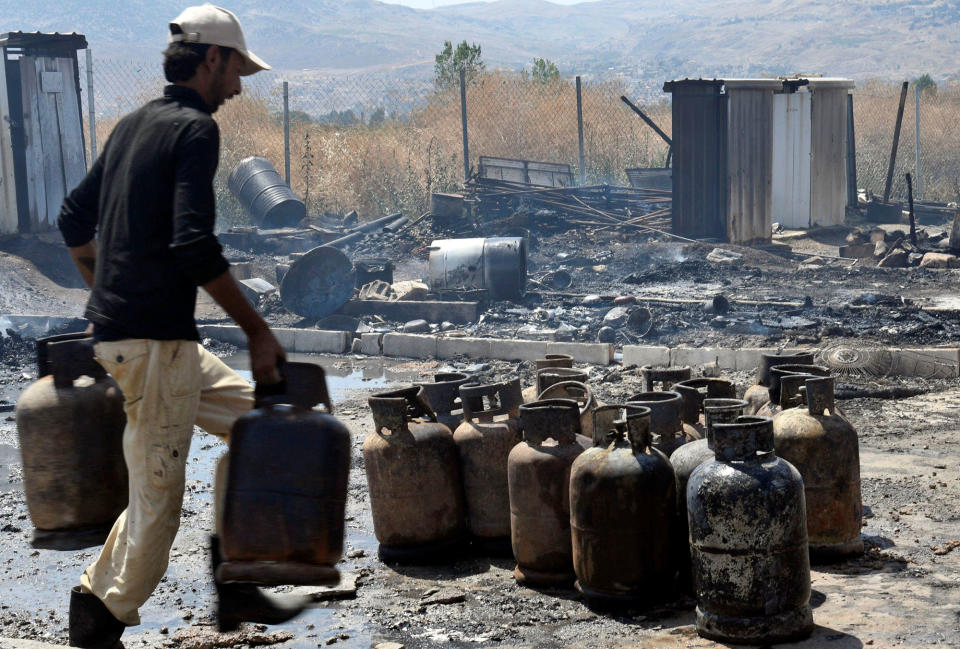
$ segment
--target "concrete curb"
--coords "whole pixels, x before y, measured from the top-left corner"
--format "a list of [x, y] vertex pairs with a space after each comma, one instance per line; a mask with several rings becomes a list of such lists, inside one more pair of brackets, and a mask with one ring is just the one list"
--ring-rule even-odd
[[63, 645], [57, 645], [31, 640], [7, 638], [0, 638], [0, 649], [62, 649]]
[[73, 317], [21, 314], [7, 314], [2, 316], [9, 320], [13, 329], [24, 336], [34, 338], [41, 337], [48, 335], [50, 330], [68, 325], [70, 331], [83, 332], [88, 325], [88, 321], [81, 317]]
[[[549, 353], [571, 354], [576, 362], [603, 365], [609, 365], [614, 359], [614, 346], [610, 344], [537, 341], [471, 337], [452, 337], [416, 334], [390, 333], [385, 334], [365, 333], [360, 336], [358, 350], [360, 354], [408, 358], [449, 360], [457, 358], [521, 361], [542, 358]], [[627, 345], [623, 347], [622, 361], [624, 365], [701, 366], [717, 362], [721, 370], [752, 371], [759, 366], [761, 354], [778, 352], [776, 348], [703, 348]], [[960, 347], [942, 348], [889, 348], [892, 363], [888, 375], [933, 378], [954, 378], [960, 376]], [[350, 350], [353, 336], [345, 332], [290, 328], [274, 328], [274, 333], [287, 351], [294, 353], [344, 353]], [[206, 325], [200, 327], [201, 335], [245, 348], [248, 342], [240, 327], [225, 325]], [[802, 348], [781, 350], [790, 353]]]

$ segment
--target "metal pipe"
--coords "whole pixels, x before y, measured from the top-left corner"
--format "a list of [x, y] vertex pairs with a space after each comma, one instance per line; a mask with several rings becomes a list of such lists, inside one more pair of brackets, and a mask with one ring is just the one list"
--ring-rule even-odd
[[468, 132], [466, 97], [466, 78], [465, 69], [460, 69], [460, 76], [461, 113], [462, 129], [463, 148], [464, 166], [464, 177], [465, 181], [469, 180], [470, 172], [469, 155]]
[[580, 184], [582, 187], [585, 183], [585, 166], [584, 143], [583, 115], [582, 108], [581, 77], [577, 75], [576, 80], [577, 119], [578, 125], [579, 153], [579, 166]]
[[291, 180], [290, 171], [290, 126], [289, 103], [289, 89], [287, 81], [283, 81], [283, 118], [284, 140], [284, 156], [285, 182], [289, 188]]
[[661, 129], [657, 126], [655, 122], [644, 113], [640, 108], [635, 105], [625, 96], [621, 96], [620, 99], [648, 124], [666, 143], [666, 144], [672, 148], [673, 144], [671, 138]]
[[90, 137], [90, 149], [91, 157], [89, 165], [91, 168], [97, 157], [96, 120], [94, 91], [93, 70], [93, 62], [92, 51], [88, 48], [86, 51], [86, 68], [87, 84], [88, 106], [88, 114]]
[[889, 202], [899, 141], [906, 98], [909, 82], [904, 80], [902, 86], [891, 152], [885, 186], [883, 200], [884, 203]]
[[381, 228], [387, 224], [396, 220], [403, 216], [402, 213], [398, 212], [364, 223], [353, 228], [348, 231], [350, 233], [366, 232]]
[[913, 189], [911, 174], [907, 173], [906, 175], [906, 180], [908, 191], [910, 234], [911, 243], [917, 247], [916, 224], [914, 208]]
[[915, 97], [915, 166], [916, 196], [917, 200], [921, 200], [921, 134], [920, 101], [920, 86], [914, 85]]

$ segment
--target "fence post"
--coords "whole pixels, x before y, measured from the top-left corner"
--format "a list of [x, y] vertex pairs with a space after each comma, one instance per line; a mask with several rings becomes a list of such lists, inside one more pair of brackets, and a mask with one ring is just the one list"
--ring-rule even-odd
[[909, 82], [903, 81], [899, 102], [896, 122], [885, 186], [883, 202], [888, 204], [891, 191], [894, 173], [896, 159], [901, 131], [904, 108]]
[[283, 81], [283, 118], [284, 140], [284, 159], [285, 181], [289, 188], [291, 179], [290, 174], [290, 132], [289, 109], [289, 89], [287, 81]]
[[916, 199], [920, 201], [922, 196], [921, 155], [921, 136], [920, 113], [920, 87], [914, 84], [915, 98], [915, 163]]
[[460, 76], [461, 113], [462, 129], [464, 166], [464, 177], [465, 181], [469, 180], [470, 170], [469, 155], [468, 132], [466, 97], [466, 76], [465, 69], [460, 69]]
[[585, 166], [584, 141], [581, 83], [581, 78], [578, 74], [576, 78], [577, 119], [578, 125], [579, 153], [580, 186], [585, 185]]
[[87, 92], [88, 98], [88, 114], [90, 137], [90, 152], [91, 154], [89, 167], [91, 168], [97, 156], [96, 121], [94, 92], [93, 71], [93, 62], [92, 51], [88, 48], [85, 53], [86, 57]]

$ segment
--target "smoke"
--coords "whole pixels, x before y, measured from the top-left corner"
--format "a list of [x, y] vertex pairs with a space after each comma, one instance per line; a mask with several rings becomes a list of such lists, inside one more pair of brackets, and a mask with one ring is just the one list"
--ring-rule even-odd
[[13, 323], [6, 316], [0, 315], [0, 338], [8, 338], [7, 330], [13, 328]]

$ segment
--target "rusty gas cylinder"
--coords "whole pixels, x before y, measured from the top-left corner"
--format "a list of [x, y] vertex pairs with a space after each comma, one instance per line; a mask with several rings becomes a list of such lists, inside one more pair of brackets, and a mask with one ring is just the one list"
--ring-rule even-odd
[[682, 381], [674, 385], [673, 390], [681, 394], [681, 418], [683, 422], [692, 426], [703, 436], [705, 428], [705, 420], [703, 408], [704, 399], [731, 399], [736, 398], [736, 387], [731, 381], [721, 378], [695, 378]]
[[464, 405], [464, 422], [455, 430], [454, 439], [459, 455], [465, 496], [468, 527], [476, 546], [485, 554], [499, 556], [510, 556], [510, 509], [507, 470], [508, 457], [512, 449], [521, 440], [518, 417], [522, 399], [519, 378], [486, 385], [465, 385], [460, 388], [461, 400]]
[[642, 388], [644, 392], [662, 391], [666, 391], [671, 390], [676, 383], [690, 379], [692, 376], [692, 370], [690, 366], [667, 367], [646, 365], [641, 367], [641, 374]]
[[714, 458], [712, 438], [712, 426], [717, 423], [726, 423], [734, 421], [741, 415], [748, 404], [745, 400], [730, 398], [708, 398], [703, 401], [703, 408], [706, 420], [704, 439], [695, 440], [678, 448], [670, 457], [677, 481], [677, 501], [676, 505], [678, 530], [676, 548], [676, 559], [678, 570], [678, 587], [685, 592], [690, 592], [692, 588], [689, 545], [688, 539], [686, 490], [690, 475], [700, 465]]
[[790, 354], [761, 354], [761, 359], [758, 371], [756, 384], [748, 388], [743, 398], [748, 401], [748, 406], [745, 414], [750, 415], [756, 414], [760, 408], [770, 401], [769, 389], [771, 382], [771, 368], [782, 365], [812, 365], [814, 361], [814, 352], [797, 352]]
[[533, 402], [520, 407], [520, 424], [524, 439], [513, 448], [508, 458], [508, 477], [511, 520], [511, 537], [513, 552], [517, 564], [513, 575], [518, 582], [539, 585], [565, 585], [574, 581], [570, 528], [569, 491], [571, 465], [584, 449], [577, 440], [580, 428], [580, 410], [575, 400], [553, 399]]
[[675, 568], [673, 557], [675, 522], [676, 485], [672, 467], [664, 454], [651, 446], [649, 408], [643, 412], [637, 407], [630, 418], [617, 421], [606, 446], [588, 449], [574, 461], [570, 476], [570, 511], [574, 568], [577, 578], [576, 587], [592, 604], [613, 605], [631, 603], [658, 604], [667, 602], [672, 598]]
[[461, 548], [465, 532], [465, 510], [458, 454], [451, 430], [438, 422], [423, 397], [421, 388], [415, 386], [373, 395], [369, 399], [376, 430], [364, 440], [363, 453], [371, 504], [375, 534], [380, 544], [379, 553], [383, 561], [400, 563], [431, 563], [444, 560]]
[[701, 636], [717, 641], [763, 645], [798, 640], [807, 637], [814, 627], [809, 603], [810, 578], [803, 482], [798, 471], [788, 462], [772, 454], [758, 453], [770, 445], [773, 434], [771, 419], [761, 417], [741, 417], [734, 423], [719, 423], [712, 426], [715, 459], [698, 466], [690, 477], [686, 492], [695, 595], [697, 600], [696, 627]]
[[15, 414], [24, 474], [24, 489], [28, 511], [35, 528], [31, 543], [36, 549], [75, 550], [102, 544], [114, 522], [127, 505], [128, 479], [122, 444], [125, 421], [123, 396], [117, 384], [95, 360], [92, 338], [69, 334], [37, 340], [38, 379], [25, 390], [18, 400]]
[[586, 449], [593, 444], [593, 416], [596, 409], [605, 405], [596, 398], [588, 383], [576, 381], [563, 381], [549, 386], [540, 393], [539, 400], [558, 399], [570, 399], [576, 401], [580, 407], [581, 431], [579, 435], [579, 440]]
[[[254, 409], [240, 417], [232, 427], [220, 526], [222, 561], [216, 571], [221, 582], [250, 581], [266, 585], [300, 584], [305, 585], [334, 584], [340, 580], [335, 564], [342, 557], [351, 441], [349, 430], [335, 418], [322, 367], [315, 364], [286, 362], [279, 369], [285, 381], [278, 386], [257, 386]], [[322, 403], [324, 410], [314, 409]]]
[[524, 398], [527, 403], [540, 399], [539, 395], [553, 384], [569, 381], [574, 381], [583, 383], [587, 383], [589, 376], [585, 370], [564, 366], [547, 366], [537, 369], [534, 386], [529, 386], [524, 392]]
[[669, 457], [678, 448], [688, 442], [701, 438], [699, 431], [694, 427], [683, 422], [680, 415], [681, 397], [679, 393], [670, 391], [666, 392], [655, 391], [639, 393], [631, 396], [627, 399], [626, 406], [643, 406], [651, 409], [651, 429], [654, 436], [653, 445]]
[[824, 366], [809, 364], [785, 364], [772, 367], [770, 371], [769, 400], [758, 409], [756, 415], [772, 417], [781, 411], [781, 393], [780, 389], [782, 377], [789, 374], [807, 374], [826, 377], [831, 375], [830, 369]]
[[552, 368], [556, 368], [573, 369], [573, 356], [565, 354], [545, 354], [543, 359], [535, 359], [535, 375], [534, 384], [523, 389], [522, 394], [525, 403], [535, 401], [542, 389], [536, 377], [540, 370]]
[[433, 382], [425, 382], [415, 384], [424, 389], [424, 398], [429, 406], [434, 412], [438, 421], [453, 431], [463, 422], [463, 410], [460, 397], [459, 388], [471, 379], [467, 374], [456, 372], [435, 373]]
[[[860, 534], [862, 518], [859, 453], [857, 433], [849, 421], [837, 413], [834, 403], [834, 378], [807, 376], [804, 381], [806, 403], [783, 409], [773, 421], [776, 454], [797, 467], [804, 481], [807, 511], [807, 526], [811, 558], [816, 562], [828, 562], [862, 554], [863, 544]], [[783, 377], [782, 381], [795, 378]]]
[[592, 433], [593, 446], [598, 447], [605, 447], [608, 445], [607, 440], [607, 434], [616, 430], [615, 422], [625, 417], [623, 404], [606, 404], [596, 408], [593, 412]]

